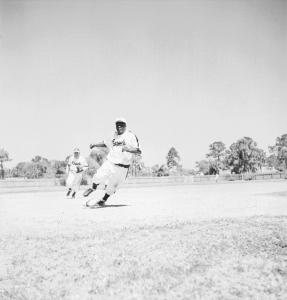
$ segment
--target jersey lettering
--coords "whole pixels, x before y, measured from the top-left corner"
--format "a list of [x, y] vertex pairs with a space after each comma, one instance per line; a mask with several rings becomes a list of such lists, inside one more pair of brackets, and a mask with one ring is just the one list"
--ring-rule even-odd
[[122, 146], [126, 145], [126, 142], [124, 140], [120, 141], [118, 141], [114, 139], [112, 141], [113, 146]]
[[118, 164], [122, 164], [127, 165], [131, 164], [132, 158], [133, 158], [133, 154], [124, 150], [123, 152], [121, 147], [126, 146], [130, 147], [135, 148], [139, 147], [138, 141], [136, 136], [131, 132], [127, 131], [122, 134], [123, 135], [117, 135], [119, 134], [115, 133], [112, 139], [107, 140], [107, 145], [108, 145], [110, 149], [107, 159], [113, 163]]

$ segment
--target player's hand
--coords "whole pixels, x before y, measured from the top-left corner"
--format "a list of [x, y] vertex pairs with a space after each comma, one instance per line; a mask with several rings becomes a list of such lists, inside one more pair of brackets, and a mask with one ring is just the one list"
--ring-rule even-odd
[[122, 152], [128, 152], [129, 151], [129, 147], [125, 145], [123, 146], [122, 147]]
[[76, 173], [79, 173], [83, 171], [84, 170], [80, 167], [77, 167]]

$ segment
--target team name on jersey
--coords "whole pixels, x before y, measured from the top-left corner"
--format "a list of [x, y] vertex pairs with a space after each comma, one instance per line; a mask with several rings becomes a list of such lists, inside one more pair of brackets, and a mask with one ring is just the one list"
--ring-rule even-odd
[[125, 141], [124, 140], [120, 141], [116, 141], [114, 138], [112, 141], [113, 146], [122, 146], [126, 145]]
[[72, 164], [77, 166], [82, 164], [79, 162], [72, 161]]

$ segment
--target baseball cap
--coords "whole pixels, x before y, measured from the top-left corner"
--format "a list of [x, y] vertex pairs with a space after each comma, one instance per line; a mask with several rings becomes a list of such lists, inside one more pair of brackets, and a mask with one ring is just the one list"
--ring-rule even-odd
[[74, 148], [73, 153], [80, 153], [80, 149], [78, 148]]
[[117, 118], [115, 122], [117, 124], [118, 123], [122, 123], [127, 124], [126, 119], [122, 117], [118, 118]]

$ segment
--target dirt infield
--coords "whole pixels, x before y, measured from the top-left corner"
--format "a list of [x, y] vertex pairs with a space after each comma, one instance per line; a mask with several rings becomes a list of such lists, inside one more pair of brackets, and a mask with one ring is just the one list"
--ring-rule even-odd
[[[87, 209], [82, 206], [83, 199], [64, 199], [65, 191], [7, 194], [0, 194], [0, 299], [240, 299], [287, 299], [287, 288], [284, 283], [287, 279], [287, 181], [274, 182], [244, 182], [240, 183], [165, 187], [123, 189], [112, 197], [105, 208]], [[93, 196], [99, 197], [102, 190]]]

